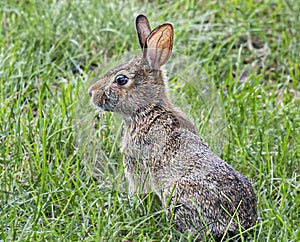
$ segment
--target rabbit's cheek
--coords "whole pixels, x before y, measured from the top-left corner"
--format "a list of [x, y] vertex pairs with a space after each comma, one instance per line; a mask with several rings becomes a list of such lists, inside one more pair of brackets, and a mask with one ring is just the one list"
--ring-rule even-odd
[[119, 94], [117, 90], [112, 89], [108, 89], [106, 90], [105, 90], [102, 97], [103, 109], [106, 111], [118, 111], [116, 110], [115, 110], [117, 105], [119, 101]]

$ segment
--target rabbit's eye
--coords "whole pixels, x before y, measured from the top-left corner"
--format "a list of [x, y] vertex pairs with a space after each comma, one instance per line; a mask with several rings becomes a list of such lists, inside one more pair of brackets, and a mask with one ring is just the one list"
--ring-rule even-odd
[[123, 75], [120, 75], [115, 78], [117, 79], [115, 79], [117, 84], [120, 85], [124, 85], [129, 81], [128, 77], [127, 77]]

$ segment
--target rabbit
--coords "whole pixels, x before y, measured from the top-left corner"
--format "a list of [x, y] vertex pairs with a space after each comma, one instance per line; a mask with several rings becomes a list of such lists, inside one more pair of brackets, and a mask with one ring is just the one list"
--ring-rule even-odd
[[91, 97], [91, 103], [103, 111], [120, 113], [124, 121], [124, 133], [122, 143], [122, 149], [124, 156], [125, 175], [129, 184], [129, 192], [134, 193], [146, 193], [152, 190], [157, 194], [162, 204], [167, 210], [176, 229], [182, 232], [188, 231], [193, 234], [217, 238], [231, 234], [235, 234], [241, 229], [249, 229], [255, 225], [257, 218], [257, 201], [253, 187], [246, 177], [239, 173], [232, 167], [212, 152], [208, 146], [199, 135], [196, 128], [186, 115], [173, 105], [169, 97], [165, 74], [161, 67], [167, 62], [171, 55], [174, 36], [172, 23], [165, 23], [151, 30], [147, 17], [141, 14], [137, 16], [135, 23], [142, 54], [111, 70], [101, 79], [89, 87], [88, 92]]

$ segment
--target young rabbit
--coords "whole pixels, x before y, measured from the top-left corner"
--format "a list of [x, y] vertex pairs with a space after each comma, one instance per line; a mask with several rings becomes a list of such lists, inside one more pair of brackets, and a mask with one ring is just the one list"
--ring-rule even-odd
[[142, 57], [136, 57], [108, 72], [105, 76], [90, 87], [88, 91], [94, 105], [105, 111], [117, 112], [123, 116], [125, 129], [122, 146], [124, 153], [125, 174], [128, 180], [131, 192], [140, 192], [155, 191], [165, 207], [172, 208], [173, 221], [177, 229], [181, 231], [190, 231], [204, 236], [209, 235], [217, 238], [226, 234], [234, 234], [240, 229], [247, 229], [255, 224], [257, 217], [257, 201], [251, 183], [229, 165], [214, 154], [198, 135], [195, 127], [189, 119], [171, 103], [163, 72], [160, 68], [171, 56], [173, 41], [173, 28], [171, 24], [165, 23], [151, 31], [147, 18], [143, 15], [139, 15], [136, 19], [136, 27], [141, 48], [143, 52]]

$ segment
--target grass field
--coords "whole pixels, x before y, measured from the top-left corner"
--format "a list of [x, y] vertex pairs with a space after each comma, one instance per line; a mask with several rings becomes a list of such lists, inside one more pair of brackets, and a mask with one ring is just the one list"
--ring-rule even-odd
[[[98, 114], [98, 121], [94, 119], [95, 114], [86, 91], [89, 85], [107, 70], [107, 63], [112, 64], [111, 58], [139, 48], [134, 26], [134, 18], [139, 12], [148, 15], [152, 27], [166, 21], [173, 22], [175, 31], [174, 51], [180, 56], [187, 56], [196, 63], [202, 77], [192, 83], [185, 82], [179, 79], [171, 79], [170, 86], [172, 96], [198, 126], [208, 143], [229, 163], [253, 181], [258, 200], [259, 220], [250, 241], [300, 241], [300, 16], [300, 0], [250, 1], [195, 1], [183, 0], [175, 2], [146, 1], [60, 0], [1, 0], [0, 5], [0, 168], [0, 241], [193, 241], [187, 234], [178, 233], [166, 219], [165, 212], [158, 207], [153, 194], [143, 197], [128, 195], [122, 167], [122, 156], [120, 152], [121, 120], [116, 114]], [[220, 98], [218, 102], [226, 129], [222, 131], [223, 142], [214, 142], [214, 136], [206, 131], [210, 128], [204, 120], [208, 114], [202, 111], [196, 81], [209, 85], [212, 81], [217, 88], [213, 93]], [[100, 161], [96, 179], [91, 178], [96, 173], [89, 165], [95, 160]], [[212, 121], [212, 126], [218, 129], [218, 122]]]

